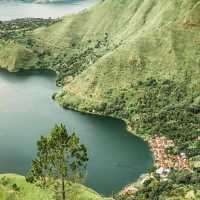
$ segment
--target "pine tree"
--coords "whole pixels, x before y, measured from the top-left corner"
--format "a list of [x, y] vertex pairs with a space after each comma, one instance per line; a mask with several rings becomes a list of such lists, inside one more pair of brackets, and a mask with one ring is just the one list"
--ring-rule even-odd
[[52, 130], [50, 134], [46, 137], [42, 136], [38, 142], [37, 141], [37, 146], [38, 150], [36, 158], [32, 162], [32, 166], [26, 177], [27, 182], [35, 183], [41, 187], [46, 187], [50, 188], [53, 186], [55, 189], [55, 193], [58, 199], [67, 200], [66, 189], [66, 182], [76, 182], [80, 181], [80, 177], [82, 177], [85, 173], [86, 168], [88, 159], [86, 147], [80, 143], [80, 139], [76, 135], [75, 133], [69, 135], [67, 131], [65, 126], [61, 124], [60, 126], [56, 125]]

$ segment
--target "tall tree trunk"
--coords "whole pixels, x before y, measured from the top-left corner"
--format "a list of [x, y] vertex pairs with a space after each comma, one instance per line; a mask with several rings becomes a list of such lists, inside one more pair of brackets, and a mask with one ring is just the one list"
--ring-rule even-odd
[[65, 181], [63, 175], [62, 177], [62, 200], [66, 200], [65, 186]]

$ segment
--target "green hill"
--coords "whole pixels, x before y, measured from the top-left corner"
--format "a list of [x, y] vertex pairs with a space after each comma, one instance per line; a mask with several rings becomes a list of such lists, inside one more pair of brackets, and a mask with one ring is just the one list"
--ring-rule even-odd
[[[16, 29], [15, 34], [17, 38], [7, 33], [0, 41], [0, 66], [11, 71], [17, 71], [23, 68], [47, 68], [57, 72], [57, 84], [61, 87], [59, 91], [52, 96], [64, 107], [86, 112], [108, 115], [124, 119], [133, 131], [147, 140], [157, 134], [173, 140], [176, 146], [170, 154], [175, 155], [184, 152], [186, 155], [191, 168], [196, 174], [178, 182], [173, 179], [167, 181], [165, 187], [157, 179], [153, 186], [148, 182], [136, 199], [141, 199], [143, 194], [147, 191], [146, 186], [150, 191], [147, 199], [153, 199], [155, 194], [161, 197], [168, 195], [172, 199], [178, 199], [177, 195], [183, 195], [191, 189], [196, 192], [196, 200], [199, 193], [199, 172], [194, 171], [199, 167], [199, 152], [200, 146], [198, 138], [200, 134], [200, 121], [199, 116], [200, 108], [200, 5], [199, 0], [104, 0], [92, 8], [74, 15], [70, 15], [55, 23], [43, 26], [33, 30]], [[169, 190], [167, 194], [163, 190], [166, 186]], [[176, 176], [182, 176], [177, 172]], [[155, 193], [153, 189], [157, 188]]]
[[[109, 50], [105, 51], [102, 56], [89, 66], [71, 81], [65, 85], [65, 90], [80, 99], [83, 105], [84, 101], [94, 104], [98, 104], [106, 101], [105, 96], [109, 89], [114, 91], [126, 89], [139, 80], [148, 78], [152, 76], [156, 78], [171, 78], [175, 76], [181, 76], [186, 70], [191, 72], [197, 82], [197, 77], [199, 73], [199, 31], [200, 29], [198, 12], [199, 14], [200, 4], [196, 1], [159, 1], [149, 0], [143, 1], [139, 0], [131, 1], [126, 0], [120, 1], [112, 1], [107, 0], [100, 5], [90, 11], [85, 12], [74, 17], [62, 38], [69, 39], [63, 43], [70, 45], [73, 38], [78, 43], [90, 40], [103, 40], [104, 34], [109, 33], [108, 40]], [[52, 37], [55, 32], [50, 32]], [[72, 38], [70, 33], [75, 33]]]
[[[42, 189], [26, 182], [24, 177], [22, 176], [17, 175], [13, 174], [4, 174], [0, 175], [0, 199], [3, 200], [53, 200], [53, 192]], [[68, 196], [69, 200], [106, 200], [98, 195], [97, 193], [92, 190], [81, 185], [76, 184], [70, 187], [68, 191]]]
[[[153, 0], [125, 0], [121, 1], [105, 0], [94, 7], [77, 15], [66, 16], [62, 21], [47, 28], [41, 28], [34, 31], [31, 36], [35, 43], [49, 55], [43, 55], [42, 63], [60, 72], [63, 83], [68, 100], [68, 94], [81, 101], [84, 106], [94, 105], [95, 106], [108, 101], [105, 96], [111, 89], [114, 93], [129, 88], [139, 80], [145, 79], [150, 77], [161, 78], [166, 78], [181, 77], [186, 71], [191, 73], [196, 83], [199, 73], [199, 32], [200, 28], [199, 21], [199, 14], [200, 6], [199, 1], [187, 1], [171, 0], [167, 1], [161, 0], [157, 1]], [[18, 59], [22, 61], [21, 66], [27, 67], [26, 62], [22, 59]], [[31, 63], [34, 63], [34, 55]], [[62, 99], [66, 96], [62, 94]], [[24, 55], [19, 55], [20, 58]]]

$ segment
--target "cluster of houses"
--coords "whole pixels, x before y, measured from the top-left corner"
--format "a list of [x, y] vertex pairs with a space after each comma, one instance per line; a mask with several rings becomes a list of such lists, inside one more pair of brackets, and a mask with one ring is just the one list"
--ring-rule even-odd
[[180, 155], [169, 155], [166, 150], [170, 147], [175, 147], [175, 145], [172, 140], [168, 140], [166, 137], [161, 137], [157, 136], [152, 139], [151, 138], [150, 145], [151, 146], [154, 156], [156, 165], [158, 168], [158, 173], [161, 174], [165, 172], [168, 173], [171, 168], [179, 170], [184, 170], [182, 169], [190, 170], [189, 164], [186, 158], [185, 153], [181, 153]]
[[[163, 178], [163, 180], [167, 180], [167, 176], [171, 169], [183, 170], [187, 170], [191, 171], [189, 164], [186, 157], [185, 153], [180, 153], [180, 155], [171, 155], [167, 153], [167, 149], [170, 147], [175, 148], [175, 145], [173, 141], [166, 138], [167, 137], [161, 136], [163, 137], [157, 136], [155, 136], [155, 137], [151, 139], [149, 143], [150, 143], [151, 148], [154, 155], [155, 163], [157, 168], [156, 173], [162, 176]], [[130, 196], [135, 194], [138, 190], [134, 185], [128, 185], [121, 191], [120, 195], [126, 195]], [[145, 180], [149, 179], [149, 176], [144, 176], [146, 177], [143, 177], [141, 182], [143, 183]], [[196, 139], [200, 141], [200, 136]]]
[[135, 186], [131, 185], [126, 186], [122, 191], [121, 193], [122, 197], [123, 195], [127, 195], [130, 196], [135, 194], [138, 190]]

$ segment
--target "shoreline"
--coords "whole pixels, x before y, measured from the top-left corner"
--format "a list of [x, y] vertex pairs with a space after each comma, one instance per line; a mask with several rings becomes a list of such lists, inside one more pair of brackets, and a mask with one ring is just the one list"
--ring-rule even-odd
[[[150, 150], [152, 158], [153, 158], [153, 156], [151, 149], [149, 145], [149, 143], [147, 139], [145, 140], [141, 135], [135, 134], [134, 130], [130, 127], [128, 120], [124, 119], [121, 118], [113, 115], [107, 115], [103, 113], [97, 112], [83, 111], [76, 109], [68, 107], [69, 108], [64, 107], [59, 101], [53, 98], [54, 92], [50, 98], [51, 98], [61, 107], [66, 110], [70, 110], [84, 114], [93, 115], [93, 116], [102, 117], [107, 117], [119, 120], [123, 122], [126, 130], [127, 130], [128, 134], [130, 134], [139, 138], [143, 140], [148, 146]], [[27, 69], [20, 69], [17, 71], [10, 71], [6, 68], [0, 68], [0, 71], [13, 74], [25, 73], [29, 74], [41, 72], [42, 73], [49, 72], [55, 75], [56, 77], [56, 73], [54, 70], [46, 68], [40, 69], [33, 68]], [[134, 183], [138, 181], [138, 179], [139, 179], [144, 176], [145, 172], [141, 174], [136, 181], [132, 182], [131, 181], [128, 185], [132, 185]], [[117, 191], [117, 193], [121, 191], [127, 186], [127, 185], [124, 185], [120, 190], [120, 191]], [[155, 164], [153, 159], [153, 165]], [[56, 84], [55, 80], [54, 83], [55, 84]], [[58, 89], [60, 88], [62, 87], [58, 87]], [[57, 92], [56, 90], [55, 92]], [[106, 195], [105, 197], [107, 197]]]
[[[159, 136], [155, 134], [151, 136], [144, 135], [138, 134], [137, 133], [130, 125], [130, 123], [127, 119], [118, 117], [113, 115], [107, 115], [103, 113], [98, 112], [84, 111], [74, 108], [68, 107], [64, 107], [56, 98], [54, 99], [62, 108], [70, 110], [84, 114], [87, 114], [95, 116], [106, 117], [111, 117], [111, 118], [120, 120], [125, 124], [127, 132], [141, 139], [148, 144], [150, 150], [152, 155], [153, 161], [153, 166], [151, 167], [156, 167], [157, 169], [161, 168], [165, 169], [169, 169], [186, 170], [191, 171], [189, 164], [189, 162], [184, 153], [173, 155], [167, 152], [168, 147], [176, 147], [174, 141], [170, 140], [167, 138], [161, 135]], [[155, 146], [154, 146], [155, 141], [159, 145]], [[159, 155], [158, 154], [159, 151], [161, 151]], [[140, 175], [143, 176], [143, 175], [144, 174]]]

